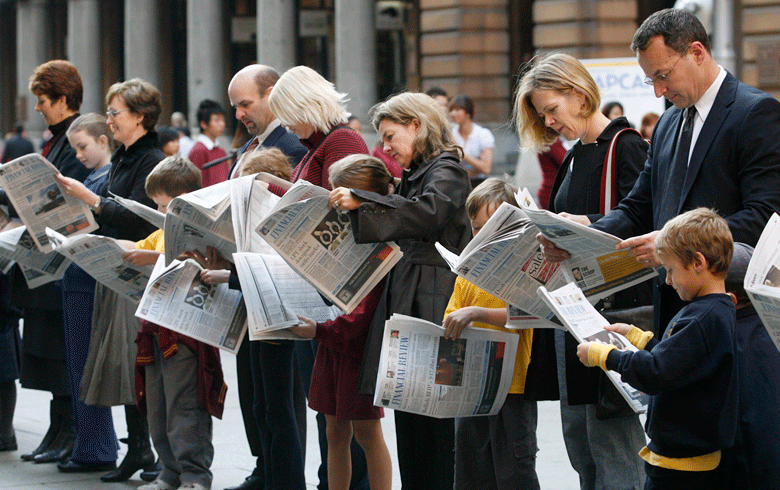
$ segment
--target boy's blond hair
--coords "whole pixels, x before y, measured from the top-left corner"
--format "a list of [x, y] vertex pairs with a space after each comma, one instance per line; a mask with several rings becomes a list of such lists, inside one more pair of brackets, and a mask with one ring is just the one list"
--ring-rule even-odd
[[329, 168], [329, 180], [332, 188], [343, 187], [365, 190], [384, 195], [389, 193], [389, 184], [394, 183], [394, 178], [382, 161], [375, 157], [363, 154], [353, 154], [334, 162]]
[[201, 171], [189, 160], [178, 155], [172, 155], [164, 159], [157, 164], [148, 175], [145, 182], [145, 191], [149, 197], [164, 194], [173, 198], [183, 194], [195, 191], [200, 189], [202, 185], [202, 180]]
[[492, 177], [487, 179], [472, 190], [466, 201], [466, 209], [469, 216], [472, 219], [476, 218], [483, 206], [490, 204], [494, 204], [496, 208], [503, 202], [507, 202], [514, 206], [518, 206], [515, 196], [517, 189], [502, 178]]
[[664, 255], [676, 258], [685, 268], [693, 263], [696, 252], [700, 252], [707, 261], [709, 272], [715, 276], [724, 279], [727, 275], [733, 252], [733, 240], [731, 232], [726, 221], [712, 209], [702, 207], [684, 213], [667, 222], [655, 239], [655, 249], [657, 255]]
[[260, 149], [245, 157], [240, 164], [239, 175], [245, 176], [263, 172], [267, 173], [288, 181], [291, 179], [292, 169], [289, 159], [280, 149], [272, 147]]

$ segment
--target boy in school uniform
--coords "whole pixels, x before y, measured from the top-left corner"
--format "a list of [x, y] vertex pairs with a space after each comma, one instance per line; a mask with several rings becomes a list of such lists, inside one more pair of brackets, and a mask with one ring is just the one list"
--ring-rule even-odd
[[[136, 366], [136, 396], [139, 410], [146, 411], [152, 440], [164, 468], [153, 482], [141, 486], [138, 490], [154, 490], [183, 489], [210, 490], [213, 477], [210, 468], [214, 453], [212, 442], [212, 415], [221, 419], [227, 387], [224, 382], [218, 349], [144, 320], [136, 340], [138, 347]], [[201, 172], [192, 163], [176, 154], [161, 161], [148, 175], [145, 185], [146, 193], [157, 205], [159, 211], [165, 213], [172, 198], [201, 188]], [[135, 248], [122, 256], [126, 261], [138, 265], [154, 264], [164, 251], [163, 230], [157, 230], [145, 239], [133, 244]]]
[[607, 329], [623, 334], [640, 350], [636, 352], [618, 351], [614, 346], [591, 342], [578, 345], [578, 358], [587, 366], [597, 366], [620, 373], [624, 381], [650, 395], [646, 427], [650, 442], [639, 454], [645, 460], [646, 490], [661, 489], [726, 488], [719, 470], [722, 452], [733, 445], [737, 428], [738, 394], [735, 327], [736, 323], [735, 307], [726, 292], [725, 281], [733, 251], [733, 240], [726, 221], [711, 209], [697, 208], [668, 221], [655, 239], [656, 255], [667, 271], [667, 281], [684, 301], [690, 302], [671, 320], [662, 340], [652, 339], [653, 334], [625, 324], [614, 324]]
[[[513, 377], [508, 396], [499, 413], [494, 416], [466, 417], [456, 419], [455, 454], [455, 490], [496, 490], [523, 489], [534, 490], [540, 488], [535, 468], [536, 452], [537, 403], [524, 396], [532, 343], [533, 329], [509, 330], [502, 327], [507, 323], [506, 303], [475, 286], [458, 276], [445, 313], [444, 323], [445, 337], [456, 339], [467, 325], [511, 332], [520, 335]], [[497, 178], [489, 178], [475, 188], [467, 198], [466, 207], [471, 222], [473, 234], [477, 234], [503, 201], [517, 206], [514, 187]]]

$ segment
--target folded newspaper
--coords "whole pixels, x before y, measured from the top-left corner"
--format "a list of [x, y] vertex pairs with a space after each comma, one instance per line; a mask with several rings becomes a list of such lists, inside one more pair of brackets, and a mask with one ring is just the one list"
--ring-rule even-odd
[[231, 260], [232, 254], [237, 251], [230, 206], [230, 188], [232, 184], [229, 180], [199, 190], [176, 197], [169, 203], [164, 224], [165, 255], [166, 263], [169, 264], [184, 252], [197, 250], [206, 255], [206, 247], [213, 247], [226, 259]]
[[209, 285], [201, 281], [200, 274], [203, 268], [193, 260], [189, 259], [182, 262], [175, 260], [166, 268], [164, 257], [161, 256], [155, 266], [136, 313], [136, 316], [205, 343], [236, 354], [243, 339], [246, 328], [246, 309], [242, 300], [241, 292], [229, 289], [228, 284]]
[[[44, 253], [36, 246], [32, 237], [24, 225], [9, 229], [0, 233], [0, 257], [17, 263], [25, 269], [33, 272], [25, 273], [25, 277], [28, 281], [28, 286], [35, 287], [61, 278], [70, 263], [66, 257], [55, 251]], [[36, 281], [31, 283], [32, 278]]]
[[108, 192], [112, 195], [108, 198], [113, 200], [145, 220], [157, 228], [161, 230], [164, 226], [165, 215], [156, 209], [147, 206], [139, 202], [127, 198], [123, 198], [113, 193]]
[[[539, 287], [538, 294], [552, 309], [568, 330], [579, 343], [590, 341], [614, 345], [621, 350], [637, 351], [636, 347], [631, 344], [623, 335], [604, 329], [610, 323], [597, 312], [576, 284], [570, 283], [556, 291], [549, 291], [543, 286]], [[613, 371], [605, 371], [608, 377], [632, 409], [637, 413], [646, 413], [649, 396], [622, 381], [620, 374]]]
[[247, 309], [250, 340], [260, 340], [260, 334], [290, 327], [301, 323], [296, 314], [301, 314], [319, 323], [336, 318], [343, 312], [336, 307], [326, 305], [319, 293], [297, 273], [277, 254], [237, 253], [233, 256]]
[[59, 172], [50, 162], [40, 155], [34, 153], [20, 157], [0, 166], [0, 187], [4, 188], [9, 199], [22, 221], [27, 227], [34, 243], [41, 252], [47, 253], [52, 251], [53, 247], [49, 242], [45, 229], [48, 227], [65, 236], [89, 232], [99, 228], [88, 206], [80, 200], [70, 196], [56, 182], [55, 177]]
[[755, 248], [744, 279], [744, 287], [760, 318], [776, 347], [780, 350], [780, 217], [775, 212], [768, 222]]
[[276, 253], [271, 246], [254, 231], [255, 225], [269, 215], [280, 198], [271, 192], [258, 180], [263, 173], [231, 179], [232, 184], [230, 189], [231, 209], [236, 245], [238, 252], [250, 252], [267, 254]]
[[459, 417], [497, 414], [506, 399], [513, 376], [519, 336], [513, 333], [478, 328], [466, 327], [457, 340], [447, 339], [441, 326], [416, 318], [395, 314], [385, 323], [374, 401], [374, 405], [439, 418]]
[[97, 235], [87, 234], [68, 237], [64, 237], [48, 229], [49, 237], [52, 243], [56, 246], [55, 250], [75, 263], [98, 282], [104, 285], [121, 296], [137, 304], [140, 300], [149, 281], [153, 268], [152, 266], [137, 266], [123, 260], [122, 256], [127, 250], [116, 239]]
[[390, 242], [359, 244], [355, 243], [349, 216], [344, 212], [328, 208], [328, 190], [299, 180], [281, 198], [270, 215], [262, 221], [255, 229], [288, 263], [295, 270], [329, 300], [347, 313], [351, 312], [400, 259], [403, 254], [395, 243]]

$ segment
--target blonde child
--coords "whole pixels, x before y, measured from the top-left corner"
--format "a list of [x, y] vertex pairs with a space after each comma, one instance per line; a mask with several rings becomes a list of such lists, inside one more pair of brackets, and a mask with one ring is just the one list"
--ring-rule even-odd
[[725, 282], [733, 252], [732, 236], [726, 221], [711, 209], [697, 208], [667, 222], [655, 239], [656, 255], [667, 272], [666, 282], [675, 289], [682, 300], [690, 302], [671, 319], [662, 340], [652, 339], [653, 334], [625, 324], [614, 324], [607, 329], [624, 334], [640, 351], [616, 351], [614, 346], [591, 342], [581, 343], [577, 349], [578, 358], [587, 366], [597, 366], [618, 372], [624, 381], [651, 395], [647, 416], [646, 431], [651, 441], [640, 452], [647, 476], [646, 489], [726, 488], [725, 479], [718, 475], [722, 451], [734, 445], [737, 422], [738, 397], [735, 340], [736, 312], [731, 299], [726, 293]]
[[[455, 489], [539, 489], [539, 484], [535, 469], [537, 413], [537, 403], [523, 398], [530, 356], [533, 331], [529, 329], [518, 331], [501, 328], [507, 323], [506, 303], [458, 277], [444, 317], [445, 337], [457, 339], [466, 326], [472, 326], [513, 332], [520, 335], [514, 373], [508, 396], [500, 412], [494, 416], [456, 418], [455, 455]], [[471, 192], [466, 201], [466, 208], [471, 222], [473, 234], [477, 234], [503, 201], [517, 206], [514, 187], [498, 178], [488, 178]]]
[[[384, 440], [379, 419], [384, 415], [382, 407], [373, 407], [372, 396], [359, 394], [357, 389], [362, 357], [372, 318], [384, 286], [384, 280], [372, 290], [353, 312], [323, 323], [317, 323], [303, 316], [298, 315], [303, 324], [290, 329], [299, 337], [320, 340], [313, 369], [309, 398], [309, 407], [326, 415], [328, 451], [327, 463], [329, 488], [343, 490], [349, 489], [351, 474], [351, 461], [350, 446], [353, 435], [365, 453], [371, 490], [390, 490], [392, 481], [392, 476], [390, 455]], [[341, 187], [361, 189], [383, 195], [391, 193], [393, 189], [393, 177], [378, 158], [356, 154], [344, 158], [332, 164], [329, 170], [329, 180], [333, 188]]]
[[[152, 440], [163, 467], [159, 475], [152, 483], [140, 486], [139, 490], [194, 489], [199, 490], [210, 489], [212, 480], [210, 468], [213, 458], [211, 415], [221, 418], [226, 388], [223, 379], [218, 350], [188, 337], [143, 320], [141, 329], [136, 339], [138, 350], [136, 365], [136, 393], [139, 409], [146, 410]], [[171, 200], [179, 195], [197, 190], [201, 187], [201, 173], [191, 162], [179, 156], [171, 156], [160, 162], [147, 177], [145, 187], [147, 195], [157, 204], [159, 211], [165, 213]], [[154, 264], [164, 251], [163, 230], [157, 230], [146, 238], [134, 244], [135, 248], [125, 253], [123, 259], [137, 265]]]
[[255, 174], [260, 172], [264, 172], [278, 177], [286, 181], [290, 181], [292, 170], [289, 159], [282, 151], [274, 147], [269, 147], [257, 150], [243, 159], [240, 164], [238, 175], [242, 176]]

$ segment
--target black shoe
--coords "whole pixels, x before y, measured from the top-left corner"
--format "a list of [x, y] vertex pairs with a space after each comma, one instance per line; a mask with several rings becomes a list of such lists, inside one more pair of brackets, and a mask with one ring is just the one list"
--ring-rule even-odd
[[255, 475], [251, 475], [246, 478], [244, 482], [237, 486], [226, 488], [225, 490], [264, 490], [264, 478], [260, 476]]
[[33, 462], [37, 464], [57, 462], [61, 462], [67, 460], [71, 455], [75, 442], [75, 434], [68, 432], [60, 432], [60, 433], [51, 445], [47, 451], [37, 455], [33, 458]]
[[159, 475], [163, 468], [163, 466], [158, 456], [157, 462], [156, 460], [153, 471], [142, 471], [140, 474], [140, 478], [145, 481], [150, 482], [154, 481]]
[[104, 471], [116, 468], [116, 463], [80, 463], [69, 459], [67, 462], [58, 463], [57, 467], [60, 472], [67, 473], [82, 473]]
[[39, 446], [32, 451], [21, 455], [21, 459], [27, 461], [33, 461], [36, 456], [48, 450], [50, 445], [52, 444], [59, 433], [62, 423], [63, 404], [57, 399], [53, 399], [50, 403], [50, 425]]
[[7, 438], [0, 437], [0, 452], [9, 451], [14, 451], [18, 449], [17, 441], [14, 433], [13, 435]]
[[101, 480], [105, 482], [115, 482], [126, 481], [138, 471], [143, 469], [145, 471], [153, 471], [155, 468], [155, 456], [148, 444], [145, 447], [136, 445], [135, 447], [131, 446], [127, 454], [120, 465], [116, 470], [101, 476]]

